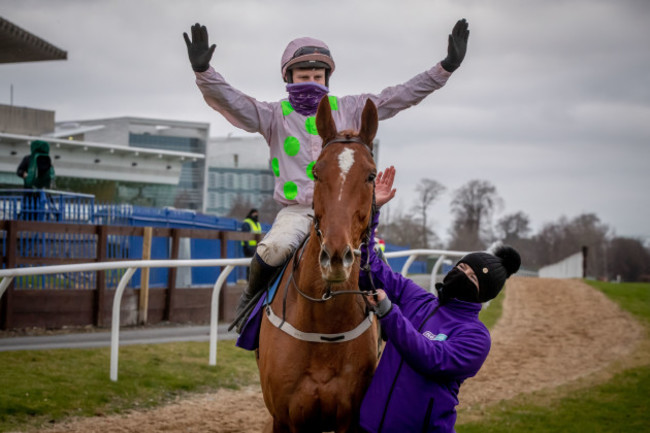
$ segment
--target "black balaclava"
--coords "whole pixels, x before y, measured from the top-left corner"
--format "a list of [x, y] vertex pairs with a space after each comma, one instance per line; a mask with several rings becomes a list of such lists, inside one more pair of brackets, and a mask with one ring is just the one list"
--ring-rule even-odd
[[[436, 284], [442, 303], [454, 298], [470, 302], [486, 302], [496, 297], [503, 287], [507, 278], [518, 271], [521, 264], [521, 258], [517, 251], [506, 245], [500, 245], [495, 249], [494, 254], [486, 252], [476, 252], [468, 254], [459, 260], [457, 264], [447, 275], [442, 283]], [[464, 263], [471, 267], [477, 277], [479, 284], [479, 290], [457, 266], [459, 263]]]
[[463, 271], [456, 266], [450, 271], [446, 275], [442, 283], [436, 284], [440, 298], [443, 303], [453, 298], [468, 302], [479, 302], [479, 291], [477, 287], [467, 276]]

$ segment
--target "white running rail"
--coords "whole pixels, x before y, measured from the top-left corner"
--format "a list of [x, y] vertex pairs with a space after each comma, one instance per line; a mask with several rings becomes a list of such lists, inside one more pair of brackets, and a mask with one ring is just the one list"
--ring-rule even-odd
[[401, 257], [408, 257], [400, 272], [403, 276], [407, 276], [408, 269], [418, 256], [438, 256], [438, 258], [432, 269], [430, 281], [429, 292], [438, 293], [435, 289], [436, 277], [444, 261], [448, 258], [461, 258], [470, 252], [432, 249], [417, 249], [415, 250], [410, 250], [387, 252], [384, 254], [387, 259]]
[[13, 279], [18, 276], [53, 274], [60, 273], [122, 269], [126, 268], [126, 272], [122, 277], [117, 287], [113, 301], [111, 331], [111, 344], [110, 377], [111, 381], [117, 381], [118, 373], [118, 368], [120, 317], [120, 306], [123, 293], [130, 279], [137, 269], [142, 268], [200, 267], [224, 267], [213, 287], [211, 305], [209, 365], [216, 365], [217, 353], [217, 342], [219, 299], [221, 288], [227, 277], [235, 266], [249, 266], [251, 258], [242, 258], [240, 259], [214, 259], [192, 260], [168, 260], [124, 261], [49, 266], [20, 268], [0, 270], [0, 277], [4, 277], [0, 283], [0, 299]]
[[[234, 259], [171, 260], [140, 260], [108, 262], [32, 267], [26, 267], [0, 270], [0, 299], [15, 277], [75, 272], [82, 272], [121, 269], [126, 269], [116, 289], [112, 309], [111, 340], [110, 379], [117, 382], [118, 374], [119, 339], [120, 323], [120, 306], [123, 293], [129, 281], [137, 269], [144, 268], [201, 267], [224, 267], [213, 287], [210, 312], [209, 365], [216, 366], [217, 354], [217, 342], [219, 299], [220, 292], [223, 284], [235, 266], [250, 266], [250, 258]], [[444, 259], [451, 257], [463, 257], [467, 252], [420, 249], [399, 251], [385, 253], [386, 258], [409, 257], [401, 270], [401, 274], [406, 276], [410, 266], [418, 256], [439, 256], [433, 268], [431, 275], [430, 291], [434, 290], [436, 276]]]

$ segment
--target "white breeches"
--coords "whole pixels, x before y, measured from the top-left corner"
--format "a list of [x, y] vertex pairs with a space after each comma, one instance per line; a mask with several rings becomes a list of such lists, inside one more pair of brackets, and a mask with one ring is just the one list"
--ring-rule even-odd
[[284, 207], [277, 215], [272, 227], [262, 240], [258, 243], [256, 252], [265, 263], [270, 266], [279, 266], [285, 263], [307, 235], [310, 229], [313, 218], [313, 211], [311, 206], [295, 204]]

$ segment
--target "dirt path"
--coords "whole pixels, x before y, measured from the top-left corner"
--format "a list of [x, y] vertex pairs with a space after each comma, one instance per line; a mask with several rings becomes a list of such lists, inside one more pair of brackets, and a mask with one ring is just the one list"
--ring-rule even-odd
[[[509, 280], [504, 303], [503, 316], [492, 331], [492, 347], [489, 357], [477, 376], [467, 381], [461, 389], [461, 407], [490, 404], [520, 394], [557, 386], [580, 378], [602, 369], [613, 361], [629, 354], [643, 337], [643, 328], [601, 293], [579, 281], [530, 278], [519, 277]], [[252, 387], [238, 391], [222, 390], [214, 394], [195, 396], [151, 411], [131, 413], [127, 415], [103, 417], [67, 422], [42, 431], [52, 432], [138, 432], [260, 432], [268, 417], [259, 388]]]

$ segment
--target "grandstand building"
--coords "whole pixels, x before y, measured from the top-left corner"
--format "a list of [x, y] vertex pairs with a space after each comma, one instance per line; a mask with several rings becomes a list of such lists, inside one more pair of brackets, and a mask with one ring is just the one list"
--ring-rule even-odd
[[207, 170], [205, 212], [219, 216], [227, 216], [231, 209], [238, 204], [246, 208], [261, 208], [272, 201], [274, 186], [274, 176], [270, 167], [268, 145], [261, 135], [254, 135], [240, 137], [230, 135], [226, 137], [217, 137], [209, 139], [209, 146], [206, 158]]

